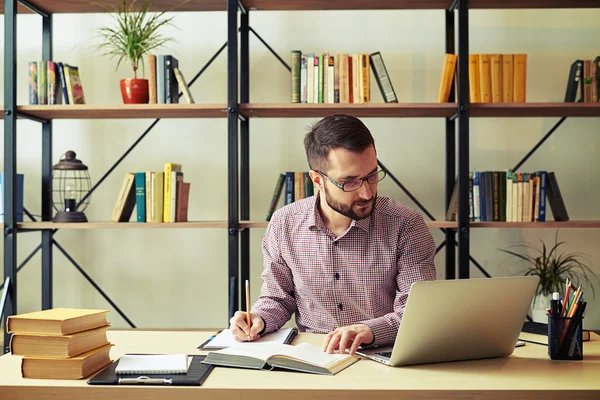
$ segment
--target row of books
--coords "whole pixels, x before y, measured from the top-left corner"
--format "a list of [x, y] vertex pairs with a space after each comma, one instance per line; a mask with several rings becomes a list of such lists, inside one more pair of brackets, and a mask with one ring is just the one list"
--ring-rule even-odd
[[110, 325], [106, 317], [107, 310], [56, 308], [47, 310], [21, 314], [8, 317], [7, 326], [8, 333], [12, 334], [9, 347], [11, 354], [23, 357], [21, 363], [21, 373], [23, 378], [50, 379], [79, 379], [86, 378], [110, 364], [110, 349], [112, 345], [107, 339], [107, 331]]
[[161, 223], [188, 222], [188, 211], [190, 183], [185, 182], [181, 164], [165, 163], [164, 171], [130, 172], [125, 175], [111, 218], [112, 222], [128, 222], [136, 208], [136, 222]]
[[[517, 103], [526, 101], [527, 54], [469, 54], [469, 98], [471, 103]], [[453, 54], [445, 54], [439, 86], [437, 102], [442, 103], [448, 102], [453, 83], [455, 79], [457, 56]]]
[[370, 103], [371, 94], [370, 71], [372, 67], [376, 79], [386, 102], [398, 102], [380, 53], [366, 54], [341, 54], [331, 55], [326, 51], [321, 54], [311, 53], [303, 53], [299, 50], [291, 50], [291, 103]]
[[303, 199], [314, 195], [314, 186], [311, 178], [308, 172], [297, 172], [289, 171], [285, 173], [280, 173], [277, 179], [268, 211], [266, 217], [266, 221], [270, 221], [271, 218], [278, 206], [281, 196], [285, 188], [284, 205], [290, 204], [297, 200]]
[[174, 104], [179, 103], [179, 90], [181, 90], [186, 100], [189, 104], [193, 104], [194, 100], [184, 77], [179, 68], [179, 60], [175, 57], [171, 55], [161, 55], [149, 54], [147, 57], [149, 89], [149, 104]]
[[31, 61], [29, 64], [29, 104], [34, 105], [40, 104], [40, 105], [68, 104], [85, 104], [85, 100], [78, 67], [61, 62], [47, 61]]
[[[469, 173], [469, 215], [471, 221], [536, 222], [545, 222], [547, 213], [546, 199], [549, 204], [555, 221], [569, 221], [569, 216], [554, 172], [540, 171], [528, 173], [518, 173], [508, 170], [503, 171], [474, 171]], [[446, 220], [453, 221], [457, 220], [458, 206], [458, 196], [457, 185], [455, 184], [446, 216]]]
[[565, 98], [565, 102], [576, 102], [579, 89], [580, 89], [580, 99], [586, 103], [593, 103], [600, 102], [600, 56], [598, 56], [592, 61], [591, 59], [575, 60], [570, 68]]

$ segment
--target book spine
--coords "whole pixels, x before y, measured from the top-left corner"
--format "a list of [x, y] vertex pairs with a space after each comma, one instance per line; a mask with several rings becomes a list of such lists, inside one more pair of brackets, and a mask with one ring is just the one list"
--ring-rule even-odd
[[313, 103], [317, 104], [318, 102], [319, 104], [319, 89], [320, 85], [319, 68], [319, 55], [314, 55], [313, 58]]
[[48, 104], [53, 105], [57, 104], [57, 84], [58, 84], [56, 72], [56, 64], [52, 61], [47, 61], [47, 86]]
[[314, 103], [314, 77], [315, 79], [314, 70], [314, 54], [310, 52], [307, 56], [307, 103], [311, 104]]
[[57, 71], [59, 78], [63, 96], [64, 104], [70, 104], [70, 102], [67, 85], [64, 71], [64, 67], [63, 63], [59, 62], [57, 64]]
[[514, 102], [526, 102], [526, 92], [527, 58], [527, 54], [515, 54], [513, 59], [514, 67], [514, 73], [513, 98]]
[[[328, 60], [328, 66], [327, 70], [328, 76], [328, 81], [329, 83], [327, 96], [328, 100], [327, 102], [332, 104], [335, 103], [335, 90], [336, 86], [335, 67], [335, 58], [331, 55]], [[338, 83], [338, 103], [339, 101], [339, 81]]]
[[324, 84], [323, 77], [323, 54], [319, 54], [321, 55], [318, 55], [318, 67], [316, 71], [318, 74], [318, 103], [324, 103], [323, 98], [323, 88]]
[[301, 103], [301, 91], [300, 76], [301, 72], [300, 61], [302, 56], [301, 51], [297, 50], [292, 50], [291, 53], [291, 103]]
[[266, 215], [266, 221], [270, 221], [271, 218], [276, 209], [284, 186], [284, 182], [286, 178], [285, 174], [280, 173], [277, 179], [268, 211]]
[[503, 86], [502, 88], [503, 102], [509, 103], [513, 102], [513, 94], [514, 78], [513, 74], [514, 70], [513, 55], [511, 54], [502, 54], [502, 74]]
[[488, 54], [479, 54], [479, 63], [480, 71], [479, 75], [480, 79], [480, 89], [481, 91], [480, 95], [482, 103], [490, 103], [492, 100], [491, 76], [490, 55]]
[[340, 74], [341, 56], [340, 54], [336, 54], [334, 58], [334, 82], [333, 89], [334, 103], [340, 103]]
[[479, 65], [479, 54], [469, 54], [469, 95], [471, 103], [477, 103], [481, 102], [480, 91]]
[[38, 105], [38, 89], [37, 85], [38, 79], [38, 74], [37, 61], [29, 62], [29, 66], [28, 71], [29, 75], [29, 105]]
[[538, 171], [537, 173], [540, 179], [539, 184], [539, 203], [538, 218], [539, 222], [546, 222], [546, 209], [547, 187], [547, 171]]
[[179, 104], [179, 87], [178, 82], [175, 76], [175, 70], [179, 68], [179, 63], [177, 58], [171, 55], [171, 63], [169, 73], [169, 85], [167, 87], [170, 93], [171, 104]]
[[165, 56], [163, 55], [157, 55], [156, 65], [157, 95], [157, 104], [165, 104]]
[[492, 54], [490, 57], [491, 74], [492, 84], [492, 103], [502, 103], [504, 98], [503, 93], [503, 84], [504, 86], [502, 71], [503, 73], [503, 69], [502, 54]]
[[146, 204], [146, 222], [150, 223], [154, 222], [154, 208], [153, 201], [154, 203], [153, 182], [153, 178], [154, 172], [146, 172], [145, 176], [146, 186], [145, 184]]
[[144, 223], [146, 222], [146, 193], [145, 186], [146, 174], [143, 172], [135, 172], [135, 181], [136, 203], [136, 218], [137, 222]]
[[293, 203], [295, 199], [294, 198], [294, 172], [286, 172], [285, 188], [285, 192], [284, 205], [287, 205]]
[[153, 54], [149, 54], [147, 60], [148, 70], [149, 92], [149, 104], [157, 104], [157, 76], [156, 69], [157, 57]]
[[374, 53], [370, 54], [370, 64], [372, 68], [375, 78], [380, 90], [383, 98], [386, 103], [399, 103], [397, 98], [387, 70], [381, 54], [379, 51]]
[[300, 89], [301, 97], [300, 102], [303, 103], [307, 103], [307, 57], [306, 53], [301, 55], [300, 64]]
[[39, 61], [37, 65], [38, 73], [37, 87], [38, 97], [38, 104], [43, 105], [48, 104], [47, 77], [47, 61]]

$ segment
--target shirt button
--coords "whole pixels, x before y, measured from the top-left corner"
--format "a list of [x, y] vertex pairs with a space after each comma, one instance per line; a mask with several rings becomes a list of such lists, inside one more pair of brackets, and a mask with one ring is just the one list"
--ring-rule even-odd
[[333, 244], [335, 246], [339, 245], [338, 244], [338, 241], [334, 241]]
[[338, 305], [338, 309], [341, 311], [343, 311], [343, 307], [342, 303], [339, 303]]
[[340, 279], [340, 277], [339, 273], [335, 273], [335, 279], [338, 280]]

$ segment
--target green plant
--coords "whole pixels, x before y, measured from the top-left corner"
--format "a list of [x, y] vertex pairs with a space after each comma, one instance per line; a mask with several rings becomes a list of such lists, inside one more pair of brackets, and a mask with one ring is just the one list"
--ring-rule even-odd
[[[104, 55], [108, 55], [112, 58], [118, 57], [117, 70], [124, 58], [128, 60], [133, 70], [135, 79], [141, 62], [144, 67], [143, 55], [173, 39], [162, 36], [158, 31], [162, 26], [170, 25], [173, 17], [164, 17], [165, 11], [150, 14], [148, 10], [153, 0], [149, 0], [141, 6], [137, 6], [137, 0], [121, 0], [116, 10], [109, 10], [109, 15], [116, 23], [116, 27], [101, 27], [98, 32], [104, 41], [98, 45], [99, 49], [104, 51]], [[101, 5], [105, 10], [107, 6]]]
[[[598, 282], [598, 278], [590, 267], [590, 263], [586, 256], [582, 253], [559, 253], [559, 247], [567, 243], [558, 239], [559, 230], [556, 230], [554, 243], [550, 249], [541, 239], [541, 248], [526, 242], [511, 245], [504, 249], [498, 249], [529, 264], [523, 272], [525, 276], [535, 275], [539, 276], [539, 281], [534, 300], [540, 295], [549, 296], [554, 292], [558, 292], [564, 295], [566, 279], [569, 279], [576, 287], [585, 282], [591, 289], [594, 298], [595, 296], [595, 289], [591, 279], [593, 276]], [[512, 249], [522, 249], [524, 254], [515, 251]]]

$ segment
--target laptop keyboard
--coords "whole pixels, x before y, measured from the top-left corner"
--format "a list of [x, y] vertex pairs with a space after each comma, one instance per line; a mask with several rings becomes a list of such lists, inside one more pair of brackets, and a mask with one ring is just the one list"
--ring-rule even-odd
[[374, 354], [389, 358], [391, 358], [392, 352], [393, 351], [388, 351], [384, 352], [377, 352]]

